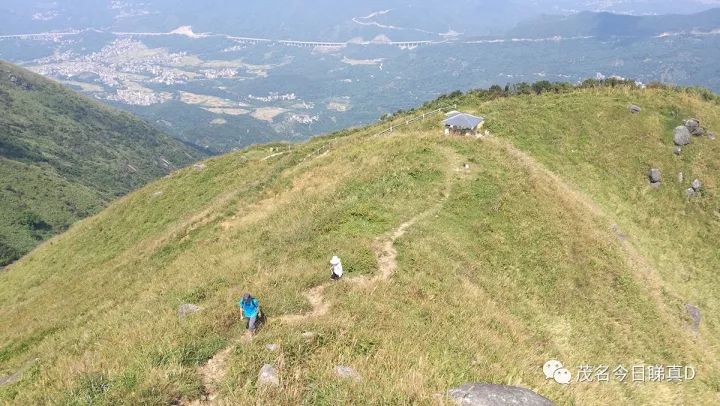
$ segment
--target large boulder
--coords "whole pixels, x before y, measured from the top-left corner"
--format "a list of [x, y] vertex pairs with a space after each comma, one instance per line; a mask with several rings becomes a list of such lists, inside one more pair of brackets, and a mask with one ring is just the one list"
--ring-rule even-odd
[[691, 134], [686, 126], [677, 126], [674, 131], [674, 139], [673, 137], [674, 143], [678, 146], [682, 146], [687, 145], [691, 143]]
[[472, 383], [448, 390], [448, 395], [453, 402], [459, 406], [554, 406], [553, 402], [546, 398], [528, 389], [505, 385]]
[[651, 168], [649, 172], [648, 176], [651, 183], [659, 183], [662, 181], [662, 177], [660, 169], [655, 168]]
[[280, 382], [278, 372], [276, 368], [270, 364], [265, 364], [261, 369], [258, 377], [257, 384], [258, 387], [276, 387], [280, 386]]

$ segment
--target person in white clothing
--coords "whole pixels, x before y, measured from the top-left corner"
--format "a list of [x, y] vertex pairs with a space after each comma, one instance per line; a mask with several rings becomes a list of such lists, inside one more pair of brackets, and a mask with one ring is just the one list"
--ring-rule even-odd
[[343, 269], [341, 261], [339, 257], [335, 256], [334, 255], [330, 261], [331, 269], [331, 279], [335, 280], [339, 280], [342, 277], [343, 273]]

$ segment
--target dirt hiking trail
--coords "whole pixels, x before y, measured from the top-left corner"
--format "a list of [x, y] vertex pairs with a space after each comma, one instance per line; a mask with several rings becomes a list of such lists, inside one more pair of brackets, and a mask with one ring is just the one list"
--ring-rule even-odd
[[[421, 219], [440, 210], [442, 203], [402, 224], [387, 236], [379, 239], [372, 245], [377, 260], [379, 273], [372, 277], [361, 276], [353, 278], [348, 278], [341, 282], [362, 286], [366, 286], [388, 280], [393, 275], [397, 268], [397, 251], [394, 246], [396, 240], [405, 235], [408, 230]], [[218, 385], [225, 378], [227, 371], [227, 360], [237, 345], [242, 345], [253, 339], [247, 334], [240, 339], [215, 354], [205, 365], [198, 367], [197, 371], [201, 378], [206, 392], [205, 396], [201, 399], [179, 403], [186, 406], [198, 406], [214, 404], [220, 392]], [[311, 319], [319, 318], [327, 314], [330, 309], [330, 303], [325, 300], [325, 289], [336, 281], [331, 281], [315, 287], [303, 293], [313, 309], [308, 312], [296, 314], [290, 314], [279, 317], [275, 320], [285, 323], [296, 324]]]
[[[439, 212], [450, 195], [450, 191], [454, 181], [454, 176], [460, 171], [461, 159], [457, 153], [449, 148], [444, 147], [443, 151], [452, 169], [448, 171], [440, 201], [432, 207], [401, 224], [389, 233], [377, 239], [372, 246], [378, 266], [378, 271], [373, 277], [361, 276], [350, 278], [345, 278], [339, 283], [348, 283], [356, 286], [367, 287], [390, 279], [397, 269], [397, 251], [395, 247], [395, 242], [406, 234], [408, 230], [421, 220]], [[236, 341], [217, 353], [204, 365], [198, 368], [197, 372], [201, 377], [206, 394], [202, 399], [191, 401], [181, 401], [180, 405], [191, 406], [213, 405], [219, 394], [218, 383], [222, 382], [227, 372], [227, 361], [231, 353], [237, 346], [252, 340], [252, 336], [246, 335], [241, 339]], [[324, 316], [329, 312], [331, 306], [329, 302], [325, 300], [325, 290], [337, 281], [330, 281], [309, 289], [303, 294], [311, 306], [310, 312], [284, 315], [275, 319], [283, 323], [295, 324]]]

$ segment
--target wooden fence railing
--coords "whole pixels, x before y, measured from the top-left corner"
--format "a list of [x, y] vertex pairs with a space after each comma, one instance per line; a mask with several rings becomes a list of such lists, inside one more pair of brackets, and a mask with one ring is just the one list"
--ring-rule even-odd
[[443, 112], [450, 109], [457, 109], [457, 105], [452, 106], [445, 106], [429, 112], [425, 112], [417, 115], [398, 124], [393, 125], [386, 129], [374, 135], [376, 137], [381, 136], [381, 135], [394, 132], [396, 128], [409, 125], [418, 121], [424, 120], [428, 117], [436, 115], [438, 113]]

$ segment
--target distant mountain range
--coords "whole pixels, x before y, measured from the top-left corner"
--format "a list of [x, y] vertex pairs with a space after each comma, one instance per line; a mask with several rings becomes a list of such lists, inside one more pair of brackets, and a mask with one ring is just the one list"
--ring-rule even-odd
[[93, 28], [126, 31], [168, 31], [183, 25], [191, 25], [200, 31], [222, 32], [235, 35], [260, 36], [281, 39], [292, 39], [342, 41], [355, 37], [371, 38], [382, 35], [398, 40], [438, 39], [445, 34], [486, 35], [500, 35], [524, 20], [536, 17], [544, 13], [566, 15], [582, 11], [600, 11], [637, 14], [695, 13], [720, 4], [714, 0], [651, 1], [634, 0], [620, 1], [563, 0], [559, 1], [539, 0], [530, 2], [518, 0], [496, 1], [468, 0], [449, 0], [442, 2], [422, 0], [370, 0], [361, 2], [325, 0], [272, 0], [248, 2], [239, 2], [235, 0], [210, 0], [199, 2], [171, 0], [135, 0], [98, 2], [94, 0], [62, 1], [38, 1], [4, 0], [0, 8], [0, 34]]
[[177, 141], [128, 114], [110, 108], [73, 93], [62, 86], [37, 75], [4, 62], [0, 62], [0, 267], [27, 252], [41, 241], [67, 228], [77, 220], [99, 211], [108, 201], [135, 189], [148, 182], [206, 156], [203, 152]]
[[710, 34], [720, 34], [720, 7], [691, 15], [633, 16], [608, 13], [584, 12], [567, 16], [555, 15], [544, 16], [523, 22], [508, 32], [508, 36], [513, 37], [533, 38], [570, 37], [589, 36], [602, 38], [615, 36], [628, 37], [641, 37], [667, 35], [683, 33]]

